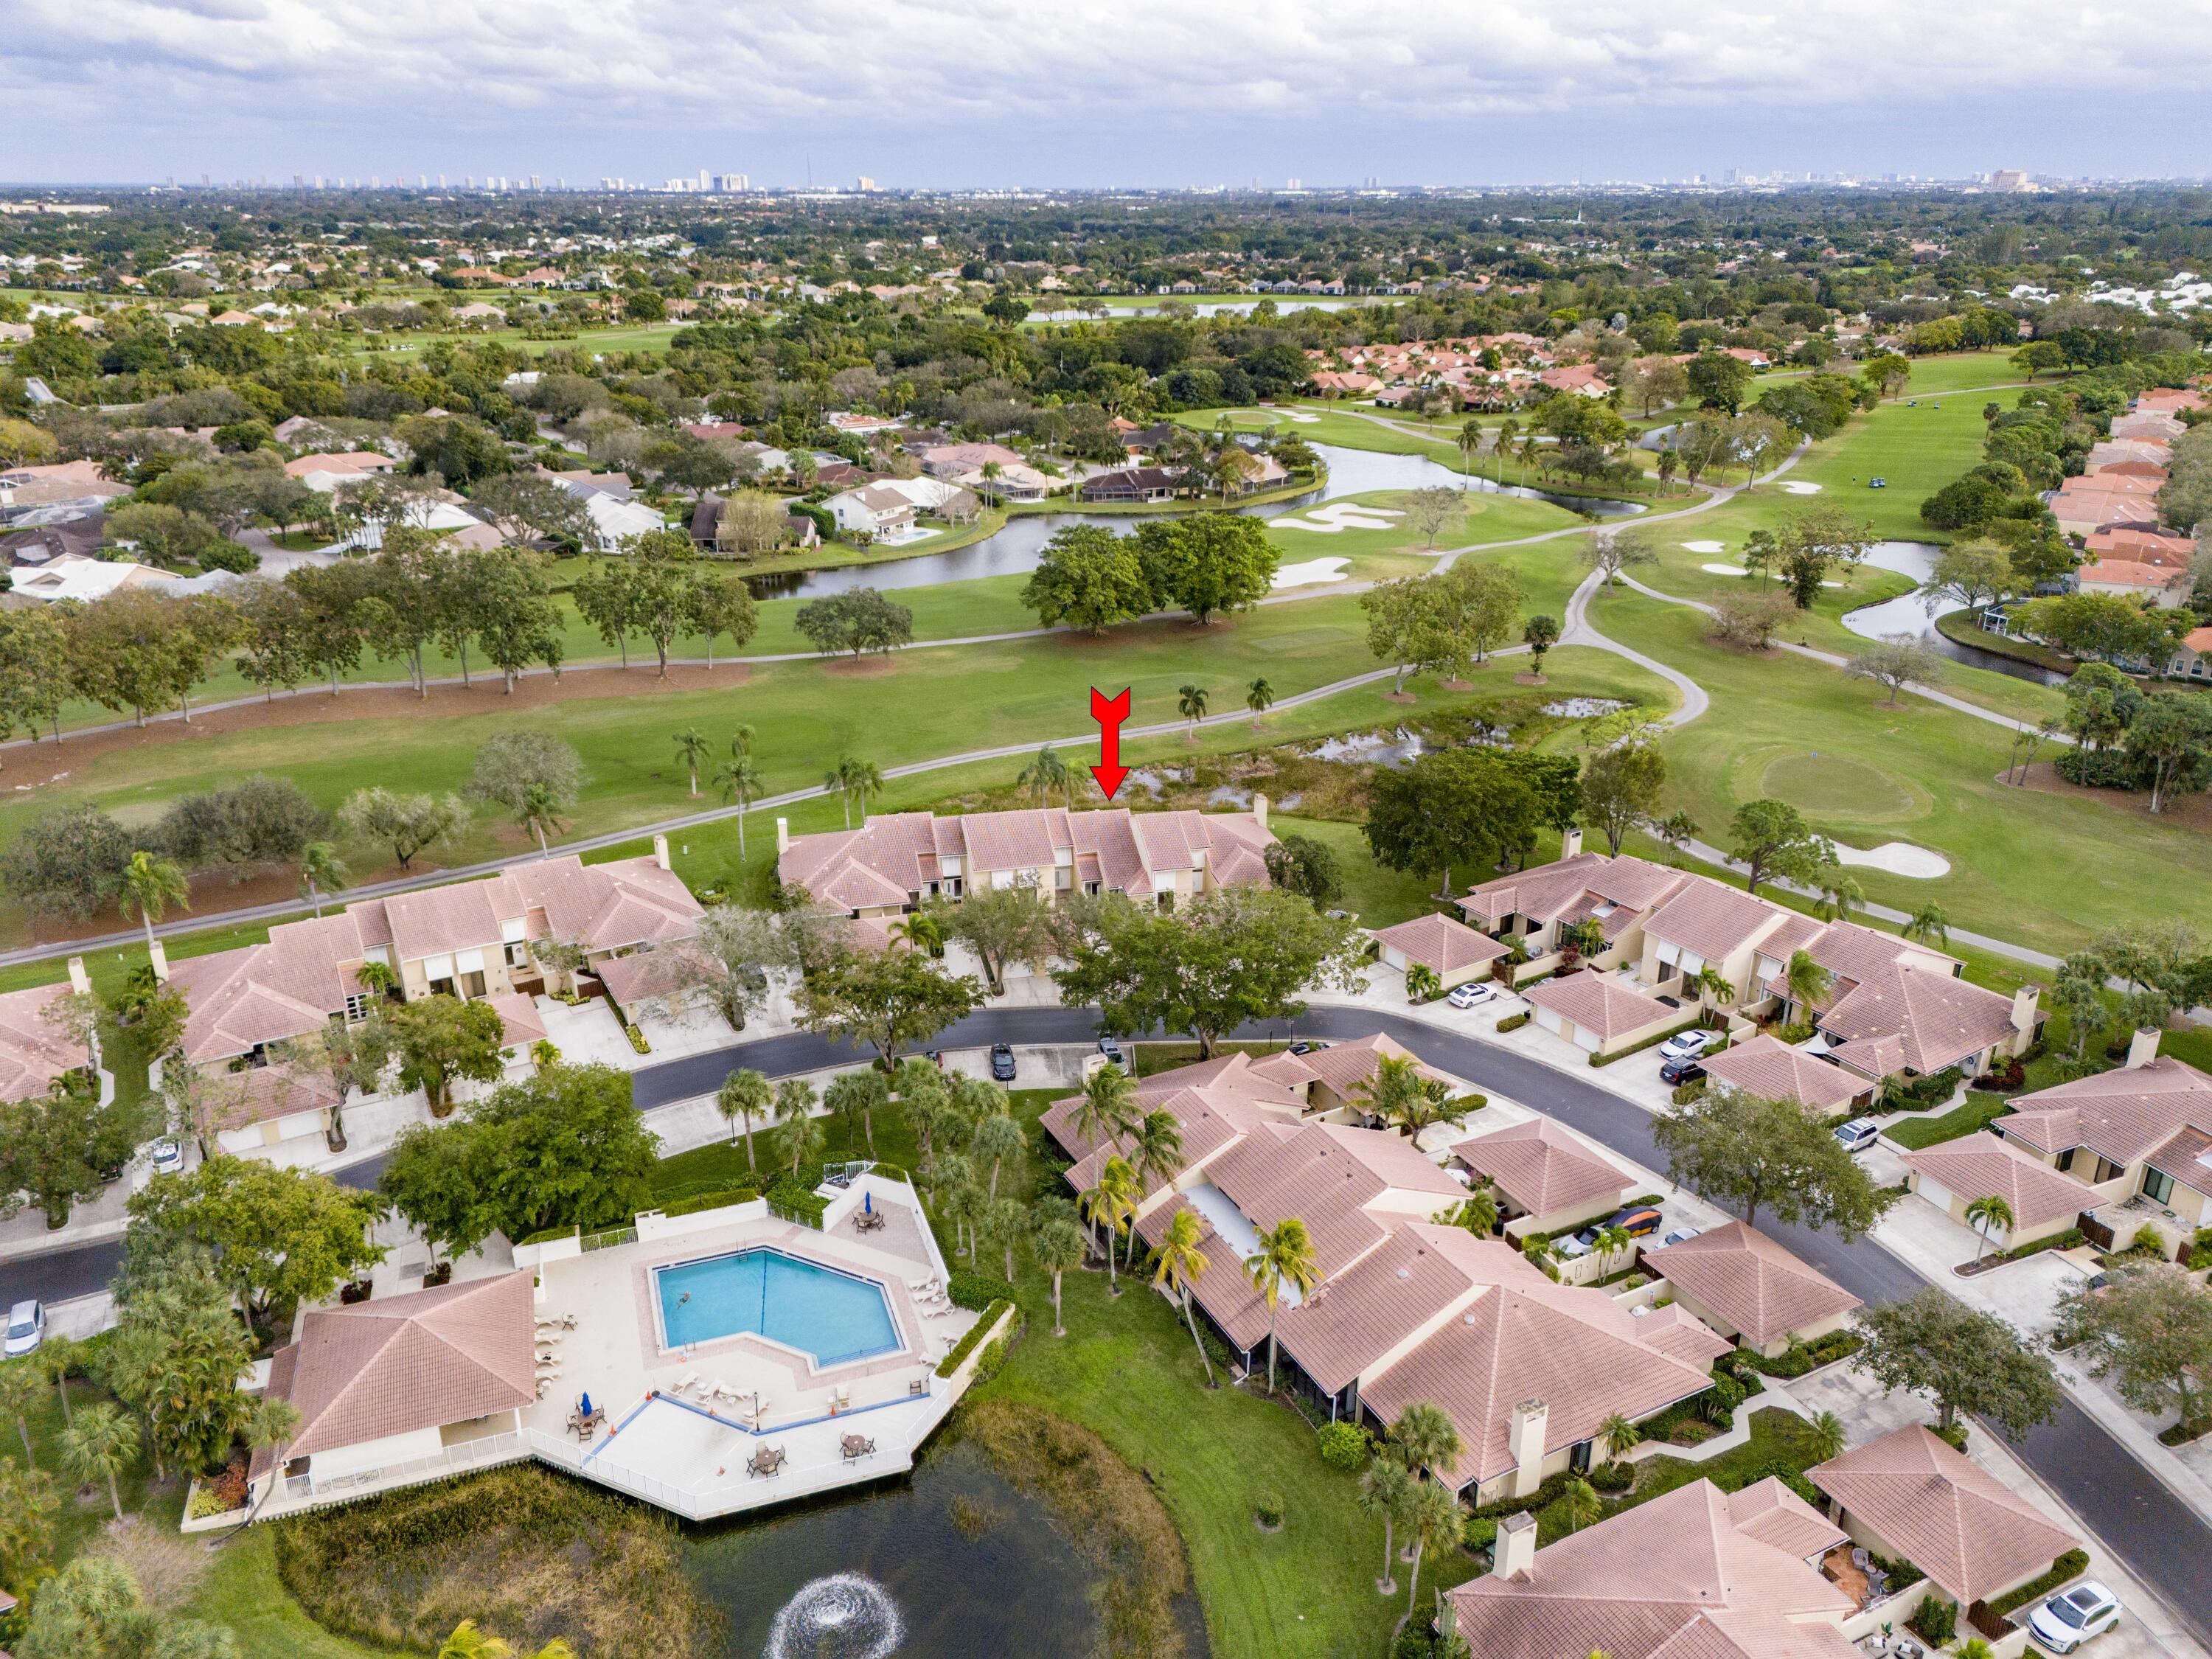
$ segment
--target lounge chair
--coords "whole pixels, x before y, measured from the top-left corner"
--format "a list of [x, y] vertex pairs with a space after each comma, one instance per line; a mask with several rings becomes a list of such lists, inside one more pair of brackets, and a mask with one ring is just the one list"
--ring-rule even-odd
[[709, 1387], [708, 1391], [710, 1396], [720, 1399], [732, 1404], [738, 1404], [749, 1396], [720, 1379], [715, 1379]]
[[686, 1372], [684, 1376], [671, 1385], [670, 1393], [679, 1395], [691, 1389], [699, 1379], [696, 1373]]
[[852, 1403], [850, 1386], [840, 1384], [832, 1389], [831, 1397], [834, 1407], [840, 1411], [850, 1410]]

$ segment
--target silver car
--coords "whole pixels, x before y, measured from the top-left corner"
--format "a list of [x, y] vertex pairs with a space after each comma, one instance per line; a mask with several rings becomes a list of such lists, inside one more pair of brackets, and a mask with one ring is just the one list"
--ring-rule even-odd
[[5, 1328], [4, 1358], [12, 1358], [33, 1352], [40, 1346], [46, 1331], [46, 1317], [42, 1304], [34, 1298], [15, 1303], [10, 1310]]
[[2082, 1643], [2112, 1628], [2118, 1621], [2122, 1608], [2114, 1593], [2096, 1581], [2085, 1581], [2048, 1599], [2030, 1618], [2030, 1631], [2037, 1644], [2056, 1656], [2069, 1653]]

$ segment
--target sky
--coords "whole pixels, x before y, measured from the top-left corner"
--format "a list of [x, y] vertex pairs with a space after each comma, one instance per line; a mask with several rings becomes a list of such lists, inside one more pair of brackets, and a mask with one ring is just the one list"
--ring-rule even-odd
[[[1808, 171], [1963, 179], [2002, 167], [2070, 176], [2200, 177], [2212, 173], [2212, 127], [2201, 92], [2212, 65], [2212, 2], [2184, 0], [2146, 15], [2083, 0], [6, 0], [0, 14], [0, 180], [64, 183], [421, 175], [659, 179], [701, 170], [747, 173], [756, 185], [847, 185], [865, 173], [886, 188], [1232, 185], [1513, 184]], [[2131, 117], [2163, 88], [2160, 117]]]

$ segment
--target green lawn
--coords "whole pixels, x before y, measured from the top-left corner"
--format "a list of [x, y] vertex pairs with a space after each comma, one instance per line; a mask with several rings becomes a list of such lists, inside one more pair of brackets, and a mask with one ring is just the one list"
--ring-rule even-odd
[[[1681, 668], [1714, 696], [1711, 712], [1665, 738], [1671, 772], [1666, 805], [1687, 810], [1708, 841], [1723, 842], [1735, 806], [1771, 791], [1800, 790], [1817, 828], [1860, 848], [1897, 839], [1934, 848], [1952, 860], [1952, 873], [1938, 880], [1915, 880], [1863, 868], [1853, 872], [1869, 899], [1907, 910], [1934, 899], [1956, 924], [2063, 954], [2106, 926], [2179, 915], [2202, 927], [2212, 920], [2212, 850], [2200, 836], [2081, 799], [2009, 788], [1996, 781], [2009, 759], [2006, 729], [1911, 696], [1898, 709], [1881, 707], [1880, 689], [1793, 655], [1757, 659], [1711, 644], [1703, 617], [1623, 591], [1597, 602], [1593, 620], [1607, 635]], [[1999, 695], [2031, 719], [2052, 693], [2008, 680]], [[1821, 782], [1824, 762], [1841, 757], [1864, 787], [1850, 798]]]
[[1322, 843], [1335, 854], [1346, 885], [1340, 906], [1356, 914], [1364, 927], [1384, 927], [1434, 911], [1437, 907], [1431, 894], [1434, 885], [1434, 875], [1407, 874], [1387, 870], [1374, 862], [1361, 825], [1276, 813], [1270, 823], [1279, 835], [1301, 834]]
[[1909, 1119], [1895, 1124], [1885, 1132], [1889, 1139], [1913, 1151], [1978, 1132], [2008, 1109], [2008, 1099], [1996, 1093], [1970, 1091], [1964, 1103], [1953, 1109], [1936, 1116]]

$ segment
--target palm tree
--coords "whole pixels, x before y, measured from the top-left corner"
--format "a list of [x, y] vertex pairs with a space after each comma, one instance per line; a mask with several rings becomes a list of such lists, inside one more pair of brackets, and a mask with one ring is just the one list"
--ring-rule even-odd
[[[778, 1143], [781, 1151], [788, 1152], [793, 1146], [792, 1125], [811, 1122], [816, 1095], [814, 1088], [802, 1079], [787, 1078], [776, 1085], [774, 1098], [774, 1109], [782, 1134]], [[794, 1173], [801, 1158], [793, 1162]]]
[[1996, 1231], [2001, 1228], [2010, 1231], [2016, 1219], [2007, 1200], [1999, 1195], [1990, 1194], [1975, 1200], [1966, 1207], [1965, 1217], [1970, 1225], [1976, 1228], [1980, 1236], [1978, 1243], [1977, 1261], [1980, 1258]]
[[1529, 617], [1524, 625], [1523, 641], [1531, 652], [1533, 673], [1540, 682], [1543, 678], [1543, 660], [1546, 654], [1559, 641], [1561, 629], [1557, 619], [1547, 614], [1538, 614]]
[[1940, 904], [1931, 901], [1917, 908], [1900, 929], [1901, 937], [1936, 946], [1948, 945], [1948, 921], [1947, 913]]
[[561, 827], [557, 799], [544, 783], [534, 782], [525, 787], [515, 817], [519, 824], [535, 836], [541, 850], [541, 857], [550, 856], [548, 830], [557, 832]]
[[[1043, 805], [1049, 793], [1060, 789], [1066, 794], [1072, 789], [1072, 775], [1069, 769], [1051, 744], [1047, 744], [1018, 775], [1018, 787], [1035, 789], [1040, 807]], [[1066, 802], [1072, 806], [1072, 795]]]
[[61, 1442], [64, 1462], [76, 1477], [88, 1485], [104, 1480], [109, 1490], [112, 1510], [118, 1522], [124, 1518], [117, 1478], [137, 1461], [140, 1442], [137, 1427], [118, 1406], [103, 1402], [87, 1407], [84, 1416], [66, 1427]]
[[1275, 702], [1275, 695], [1269, 683], [1263, 676], [1251, 680], [1247, 689], [1246, 705], [1253, 715], [1253, 724], [1255, 729], [1259, 727], [1263, 715]]
[[1736, 997], [1736, 988], [1720, 969], [1709, 962], [1686, 981], [1686, 987], [1717, 1006], [1733, 1004]]
[[1463, 1443], [1449, 1416], [1439, 1407], [1424, 1401], [1407, 1404], [1390, 1427], [1389, 1437], [1408, 1468], [1448, 1474], [1454, 1471]]
[[1559, 1274], [1553, 1264], [1558, 1254], [1556, 1246], [1547, 1240], [1532, 1237], [1522, 1243], [1522, 1252], [1527, 1262], [1556, 1279]]
[[1644, 1439], [1644, 1432], [1625, 1414], [1615, 1413], [1607, 1417], [1601, 1426], [1600, 1436], [1607, 1449], [1610, 1461], [1617, 1461]]
[[1117, 1139], [1131, 1131], [1138, 1120], [1133, 1107], [1136, 1088], [1133, 1078], [1117, 1065], [1103, 1064], [1088, 1078], [1067, 1121], [1070, 1128], [1079, 1139], [1092, 1146]]
[[1202, 1363], [1209, 1389], [1215, 1386], [1211, 1364], [1195, 1325], [1191, 1297], [1192, 1286], [1211, 1265], [1200, 1248], [1202, 1236], [1195, 1212], [1186, 1207], [1175, 1212], [1158, 1249], [1152, 1253], [1153, 1284], [1165, 1287], [1179, 1300]]
[[1010, 1283], [1015, 1275], [1015, 1252], [1029, 1232], [1029, 1212], [1016, 1199], [1007, 1198], [987, 1200], [978, 1220], [982, 1231], [1004, 1249], [1004, 1278]]
[[1163, 1108], [1149, 1112], [1135, 1123], [1130, 1133], [1131, 1160], [1139, 1176], [1148, 1188], [1172, 1177], [1182, 1168], [1183, 1148], [1181, 1127], [1174, 1115]]
[[317, 841], [307, 843], [301, 853], [301, 892], [312, 904], [319, 919], [325, 890], [337, 891], [348, 885], [350, 872], [330, 841]]
[[1380, 1456], [1371, 1462], [1360, 1478], [1357, 1501], [1364, 1512], [1381, 1516], [1385, 1525], [1384, 1571], [1376, 1583], [1378, 1595], [1393, 1595], [1396, 1587], [1392, 1570], [1395, 1555], [1395, 1523], [1405, 1511], [1415, 1480], [1412, 1472], [1403, 1464], [1389, 1456]]
[[246, 1413], [240, 1433], [253, 1451], [270, 1450], [277, 1462], [282, 1463], [282, 1449], [298, 1434], [304, 1420], [302, 1412], [288, 1399], [264, 1397], [254, 1402]]
[[690, 796], [697, 797], [699, 769], [712, 753], [710, 742], [694, 726], [677, 734], [673, 740], [680, 763], [685, 765], [688, 772]]
[[1598, 1519], [1602, 1512], [1602, 1505], [1595, 1490], [1586, 1480], [1578, 1477], [1566, 1481], [1560, 1493], [1560, 1502], [1571, 1532]]
[[1424, 1082], [1418, 1062], [1410, 1055], [1385, 1054], [1379, 1057], [1373, 1071], [1352, 1088], [1352, 1101], [1362, 1112], [1382, 1122], [1395, 1124], [1401, 1122], [1414, 1098], [1421, 1093]]
[[766, 1117], [774, 1109], [774, 1094], [768, 1078], [757, 1070], [745, 1068], [730, 1072], [718, 1091], [715, 1104], [722, 1115], [734, 1125], [743, 1122], [743, 1141], [747, 1152], [749, 1173], [758, 1175], [752, 1133], [753, 1121], [757, 1116]]
[[1269, 1316], [1268, 1393], [1274, 1393], [1277, 1358], [1277, 1331], [1281, 1292], [1286, 1285], [1296, 1291], [1301, 1298], [1310, 1292], [1319, 1278], [1319, 1266], [1306, 1225], [1300, 1218], [1290, 1215], [1272, 1228], [1258, 1231], [1259, 1251], [1244, 1262], [1246, 1276], [1263, 1297]]
[[1206, 714], [1208, 694], [1206, 689], [1194, 684], [1184, 684], [1179, 690], [1178, 710], [1187, 720], [1187, 742], [1195, 742], [1195, 725]]
[[25, 1468], [35, 1472], [37, 1468], [27, 1425], [27, 1414], [34, 1407], [42, 1391], [42, 1382], [33, 1365], [11, 1362], [0, 1365], [0, 1416], [10, 1416], [15, 1419], [24, 1449]]
[[1607, 946], [1602, 922], [1592, 917], [1561, 928], [1559, 938], [1563, 952], [1571, 959], [1600, 955]]
[[86, 1365], [87, 1355], [84, 1345], [70, 1337], [50, 1334], [31, 1357], [31, 1362], [40, 1373], [56, 1386], [66, 1426], [71, 1421], [67, 1379], [70, 1371]]
[[1595, 1244], [1596, 1252], [1601, 1261], [1609, 1261], [1615, 1253], [1630, 1248], [1632, 1242], [1631, 1237], [1624, 1228], [1608, 1224], [1599, 1229]]
[[730, 752], [733, 759], [743, 759], [750, 756], [756, 732], [754, 726], [748, 723], [740, 722], [732, 728], [730, 744]]
[[1414, 963], [1407, 967], [1405, 975], [1405, 988], [1408, 1002], [1418, 1005], [1432, 1000], [1442, 993], [1441, 979], [1436, 969], [1425, 963]]
[[1797, 1004], [1807, 1024], [1813, 1020], [1819, 1003], [1827, 995], [1833, 976], [1807, 951], [1802, 948], [1792, 952], [1784, 969], [1784, 985], [1789, 999]]
[[1462, 427], [1456, 441], [1462, 455], [1462, 493], [1467, 489], [1467, 480], [1471, 471], [1473, 453], [1480, 448], [1483, 429], [1479, 420], [1469, 417]]
[[1047, 1219], [1035, 1230], [1031, 1238], [1031, 1252], [1039, 1267], [1051, 1275], [1054, 1316], [1052, 1334], [1056, 1337], [1065, 1337], [1061, 1298], [1062, 1277], [1065, 1272], [1079, 1267], [1085, 1253], [1085, 1241], [1079, 1227], [1062, 1217]]
[[1437, 1218], [1440, 1224], [1460, 1226], [1480, 1237], [1487, 1237], [1496, 1231], [1500, 1211], [1495, 1190], [1486, 1182], [1470, 1189], [1466, 1197], [1440, 1213]]
[[733, 801], [738, 809], [737, 821], [741, 860], [744, 858], [744, 816], [749, 802], [763, 793], [763, 781], [761, 771], [748, 754], [740, 754], [719, 766], [712, 780], [726, 802]]
[[1079, 1205], [1085, 1218], [1092, 1226], [1104, 1228], [1109, 1272], [1109, 1296], [1120, 1296], [1116, 1270], [1121, 1227], [1128, 1224], [1133, 1234], [1133, 1220], [1140, 1198], [1135, 1171], [1127, 1160], [1117, 1156], [1108, 1158], [1095, 1184], [1080, 1194]]
[[939, 1209], [956, 1224], [956, 1255], [963, 1249], [972, 1262], [977, 1258], [974, 1227], [988, 1201], [979, 1182], [974, 1179], [973, 1167], [964, 1159], [951, 1160]]
[[1811, 1420], [1808, 1431], [1808, 1446], [1817, 1462], [1826, 1462], [1840, 1455], [1848, 1442], [1841, 1419], [1833, 1411], [1822, 1411]]
[[998, 1197], [996, 1190], [1004, 1159], [1020, 1153], [1025, 1143], [1020, 1127], [1010, 1115], [999, 1115], [986, 1117], [975, 1126], [970, 1149], [978, 1159], [989, 1159], [988, 1195], [994, 1203]]
[[1439, 1540], [1457, 1540], [1463, 1523], [1458, 1497], [1452, 1489], [1435, 1482], [1417, 1483], [1407, 1499], [1407, 1519], [1413, 1537], [1408, 1609], [1400, 1628], [1412, 1619], [1418, 1598], [1422, 1559], [1428, 1546]]
[[1001, 475], [1002, 470], [1000, 464], [994, 460], [986, 460], [979, 471], [984, 488], [981, 492], [986, 501], [995, 504], [995, 493], [991, 487]]
[[793, 1178], [796, 1180], [803, 1166], [820, 1158], [828, 1136], [820, 1119], [810, 1114], [802, 1113], [787, 1117], [778, 1129], [779, 1157], [788, 1158]]
[[847, 756], [840, 760], [837, 769], [846, 789], [859, 800], [862, 826], [866, 825], [869, 797], [872, 793], [880, 793], [885, 782], [883, 774], [874, 763]]
[[170, 904], [189, 910], [189, 887], [184, 873], [174, 862], [142, 850], [133, 853], [121, 878], [119, 911], [126, 921], [136, 913], [143, 924], [150, 957], [155, 943], [154, 927]]

